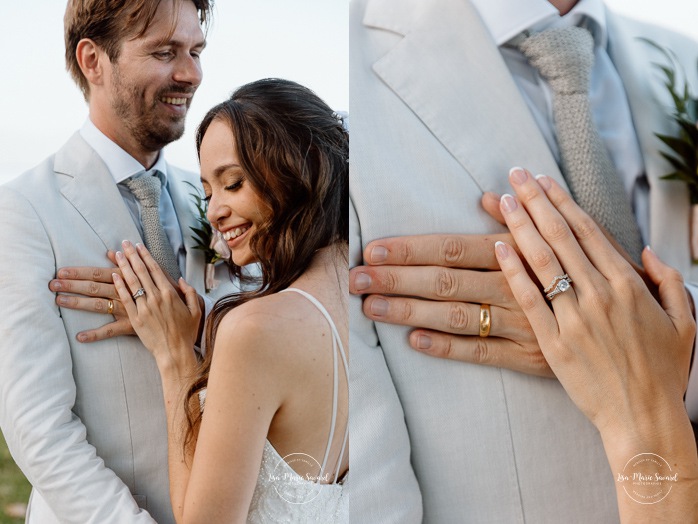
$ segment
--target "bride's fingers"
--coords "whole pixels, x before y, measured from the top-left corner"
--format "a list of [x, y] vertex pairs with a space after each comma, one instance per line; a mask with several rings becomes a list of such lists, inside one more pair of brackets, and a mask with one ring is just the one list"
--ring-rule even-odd
[[[504, 195], [501, 200], [500, 206], [508, 227], [528, 264], [535, 274], [543, 288], [548, 288], [560, 276], [569, 272], [570, 278], [574, 281], [578, 278], [577, 274], [567, 268], [563, 268], [552, 249], [542, 237], [526, 210], [518, 202], [512, 195]], [[576, 303], [576, 291], [572, 288], [556, 298], [554, 304], [555, 308]], [[584, 279], [587, 275], [580, 273], [579, 278]]]
[[122, 279], [130, 292], [131, 297], [136, 291], [142, 287], [140, 282], [133, 270], [129, 261], [124, 253], [118, 251], [115, 255], [116, 261], [121, 271]]
[[182, 278], [180, 277], [178, 284], [181, 291], [184, 295], [186, 304], [188, 308], [191, 313], [196, 314], [200, 313], [198, 294], [196, 290], [191, 286]]
[[175, 287], [173, 282], [163, 271], [144, 245], [139, 243], [136, 246], [137, 251], [146, 267], [155, 285], [161, 290], [167, 289], [169, 287]]
[[680, 272], [662, 262], [659, 258], [648, 246], [642, 252], [642, 260], [645, 268], [652, 281], [658, 285], [660, 302], [667, 314], [671, 319], [677, 329], [689, 329], [694, 322], [683, 278]]
[[140, 287], [144, 289], [147, 294], [151, 294], [156, 290], [156, 286], [147, 267], [133, 244], [129, 241], [124, 241], [122, 244], [126, 256], [135, 275], [140, 283]]
[[586, 212], [582, 210], [569, 194], [556, 182], [551, 178], [540, 174], [536, 179], [552, 204], [567, 222], [582, 249], [591, 262], [604, 277], [609, 280], [619, 274], [630, 270], [630, 265], [618, 252], [612, 245], [598, 225]]
[[559, 332], [558, 325], [554, 314], [550, 309], [539, 287], [532, 281], [519, 257], [513, 248], [504, 242], [498, 241], [495, 246], [496, 257], [513, 293], [515, 298], [528, 320], [535, 334], [541, 348], [545, 345], [545, 341], [549, 341], [558, 336]]
[[[565, 219], [552, 204], [539, 184], [526, 169], [514, 168], [510, 171], [509, 179], [518, 199], [524, 207], [546, 244], [551, 247], [559, 262], [577, 283], [593, 284], [598, 278], [597, 273], [577, 241]], [[521, 243], [517, 241], [518, 246], [523, 247]], [[542, 283], [547, 287], [547, 282]], [[585, 289], [586, 285], [580, 288]]]
[[[115, 287], [124, 308], [129, 318], [132, 322], [137, 317], [138, 313], [136, 305], [130, 291], [125, 282], [118, 274], [114, 273], [112, 276]], [[117, 254], [117, 260], [119, 259], [118, 252]]]

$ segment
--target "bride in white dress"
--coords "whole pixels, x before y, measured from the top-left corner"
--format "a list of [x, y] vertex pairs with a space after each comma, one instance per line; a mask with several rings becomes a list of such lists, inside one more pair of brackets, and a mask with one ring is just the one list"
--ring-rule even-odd
[[207, 321], [205, 358], [200, 362], [193, 350], [201, 313], [195, 290], [180, 279], [183, 301], [144, 247], [126, 243], [116, 258], [124, 278], [114, 277], [116, 288], [137, 334], [155, 357], [161, 376], [168, 423], [170, 491], [176, 522], [348, 522], [348, 354], [347, 288], [348, 278], [348, 136], [339, 117], [311, 91], [289, 81], [269, 79], [242, 86], [230, 99], [209, 111], [197, 133], [202, 182], [208, 202], [208, 219], [223, 234], [232, 252], [233, 271], [239, 275], [242, 266], [258, 262], [262, 276], [255, 289], [219, 300]]

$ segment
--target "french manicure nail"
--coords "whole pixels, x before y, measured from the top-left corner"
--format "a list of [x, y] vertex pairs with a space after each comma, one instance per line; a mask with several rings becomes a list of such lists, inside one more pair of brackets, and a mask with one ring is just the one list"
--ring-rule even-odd
[[382, 262], [386, 260], [388, 255], [388, 250], [383, 246], [376, 246], [372, 248], [370, 256], [370, 261], [373, 263], [377, 263]]
[[545, 191], [549, 190], [552, 186], [550, 179], [546, 175], [540, 174], [535, 177], [539, 184]]
[[379, 298], [375, 298], [371, 303], [370, 308], [371, 314], [378, 317], [382, 317], [386, 315], [388, 311], [389, 304], [386, 300]]
[[429, 336], [424, 334], [420, 334], [417, 338], [417, 348], [421, 350], [425, 350], [430, 348], [432, 344], [432, 340]]
[[500, 259], [505, 259], [509, 256], [508, 248], [506, 244], [498, 240], [495, 244], [495, 248], [497, 255]]
[[121, 251], [117, 251], [115, 255], [115, 256], [118, 262], [124, 259], [124, 256], [122, 252]]
[[522, 184], [528, 179], [527, 174], [525, 170], [519, 167], [515, 167], [511, 169], [509, 174], [511, 181], [517, 184]]
[[371, 276], [363, 272], [356, 274], [354, 281], [355, 290], [360, 291], [365, 290], [371, 286], [372, 282]]
[[504, 194], [500, 201], [502, 208], [507, 212], [512, 212], [517, 209], [517, 205], [516, 201], [512, 196], [508, 194]]

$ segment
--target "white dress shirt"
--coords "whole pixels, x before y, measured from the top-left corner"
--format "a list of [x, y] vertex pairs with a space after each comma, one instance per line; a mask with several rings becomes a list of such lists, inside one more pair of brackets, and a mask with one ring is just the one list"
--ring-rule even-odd
[[[145, 172], [146, 168], [119, 146], [102, 133], [88, 118], [80, 130], [81, 136], [95, 151], [106, 165], [114, 180], [141, 236], [143, 239], [140, 204], [124, 182], [131, 177]], [[175, 209], [168, 190], [167, 164], [164, 158], [164, 152], [161, 151], [156, 162], [150, 169], [157, 169], [161, 174], [162, 191], [159, 203], [159, 216], [168, 239], [177, 258], [180, 271], [184, 276], [186, 267], [186, 256], [181, 229], [176, 214]]]
[[[547, 0], [471, 0], [499, 48], [512, 76], [555, 158], [560, 164], [560, 155], [555, 133], [551, 88], [535, 67], [531, 66], [520, 51], [508, 43], [526, 29], [537, 32], [553, 27], [583, 26], [590, 30], [594, 38], [594, 63], [591, 74], [591, 82], [589, 94], [593, 120], [628, 194], [644, 243], [649, 239], [649, 186], [645, 173], [644, 162], [621, 78], [607, 52], [608, 40], [605, 7], [602, 0], [581, 0], [564, 16]], [[698, 372], [695, 365], [690, 377], [686, 400], [687, 409], [694, 419], [698, 419]], [[698, 285], [686, 284], [693, 297], [694, 303], [698, 306]], [[694, 351], [698, 351], [698, 340]]]

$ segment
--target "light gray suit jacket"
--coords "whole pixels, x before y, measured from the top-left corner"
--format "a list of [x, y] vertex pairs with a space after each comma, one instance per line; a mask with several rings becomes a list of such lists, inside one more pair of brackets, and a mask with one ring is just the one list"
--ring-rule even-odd
[[[121, 240], [142, 241], [114, 181], [101, 159], [76, 133], [61, 150], [32, 170], [0, 187], [0, 243], [3, 247], [0, 256], [0, 382], [0, 425], [14, 458], [34, 488], [28, 510], [28, 523], [108, 523], [145, 522], [174, 523], [169, 500], [166, 423], [159, 374], [154, 361], [137, 337], [120, 337], [88, 345], [77, 342], [76, 333], [106, 324], [108, 316], [58, 308], [48, 284], [60, 266], [106, 266], [106, 249], [119, 249]], [[204, 267], [203, 252], [194, 249], [189, 226], [193, 224], [195, 209], [183, 180], [198, 184], [196, 176], [169, 166], [168, 186], [180, 225], [187, 254], [185, 279], [203, 294]], [[232, 285], [221, 285], [215, 292], [231, 291]], [[220, 268], [219, 280], [227, 280], [225, 267]]]
[[[505, 370], [438, 360], [412, 351], [407, 344], [408, 328], [371, 322], [362, 315], [360, 298], [352, 296], [351, 315], [352, 374], [351, 378], [352, 490], [352, 520], [359, 522], [420, 522], [444, 523], [457, 522], [509, 523], [610, 522], [618, 520], [613, 479], [597, 431], [573, 405], [558, 382]], [[368, 242], [382, 237], [434, 233], [489, 233], [503, 229], [485, 213], [479, 203], [483, 191], [507, 192], [507, 171], [516, 164], [563, 181], [559, 169], [496, 47], [473, 6], [466, 0], [355, 0], [350, 9], [352, 139], [351, 144], [351, 265], [362, 263], [361, 251]], [[677, 51], [693, 81], [697, 46], [672, 33], [609, 15], [610, 54], [624, 82], [651, 184], [651, 245], [665, 260], [696, 281], [696, 268], [689, 265], [689, 199], [684, 184], [658, 180], [671, 169], [659, 155], [659, 142], [652, 133], [673, 131], [668, 115], [671, 103], [651, 63], [658, 59], [656, 52], [634, 38], [641, 34]]]

